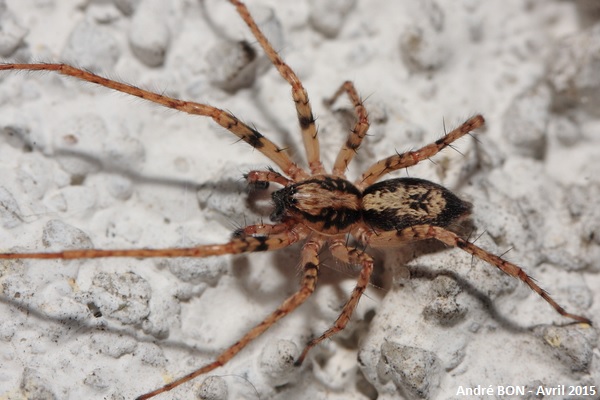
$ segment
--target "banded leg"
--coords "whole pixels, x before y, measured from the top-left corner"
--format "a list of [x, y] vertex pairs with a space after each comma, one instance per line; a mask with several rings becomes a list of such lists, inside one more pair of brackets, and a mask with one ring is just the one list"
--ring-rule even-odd
[[312, 348], [324, 340], [334, 335], [345, 328], [351, 317], [370, 280], [373, 269], [373, 259], [367, 254], [355, 248], [346, 246], [346, 239], [336, 239], [331, 241], [329, 247], [333, 256], [342, 261], [347, 263], [361, 265], [362, 267], [356, 286], [351, 294], [350, 298], [344, 306], [341, 313], [335, 322], [333, 326], [326, 331], [319, 337], [312, 340], [307, 344], [300, 356], [295, 362], [296, 366], [301, 364], [310, 350]]
[[60, 74], [72, 77], [137, 97], [163, 106], [190, 114], [210, 117], [218, 124], [234, 134], [242, 140], [249, 144], [275, 163], [285, 174], [293, 179], [307, 177], [306, 173], [291, 160], [284, 150], [280, 148], [255, 129], [242, 122], [235, 116], [223, 110], [209, 105], [175, 99], [167, 96], [155, 93], [127, 84], [108, 79], [86, 71], [64, 64], [0, 64], [0, 70], [11, 70], [54, 71]]
[[254, 237], [265, 237], [284, 232], [289, 229], [288, 224], [284, 223], [278, 224], [260, 224], [250, 225], [236, 230], [232, 233], [232, 237], [237, 239], [242, 238], [249, 236]]
[[252, 329], [234, 344], [218, 356], [214, 361], [195, 371], [177, 380], [158, 389], [138, 397], [137, 400], [145, 400], [170, 390], [193, 379], [198, 376], [209, 372], [225, 364], [252, 341], [263, 333], [280, 319], [293, 311], [299, 306], [304, 303], [315, 290], [319, 265], [318, 254], [323, 244], [323, 240], [310, 240], [305, 243], [302, 253], [303, 276], [300, 289], [294, 294], [285, 300], [278, 308]]
[[307, 92], [299, 79], [293, 70], [286, 64], [261, 31], [246, 7], [244, 3], [238, 0], [229, 0], [236, 8], [240, 16], [248, 26], [255, 37], [272, 63], [277, 69], [280, 74], [292, 87], [292, 95], [295, 105], [299, 123], [302, 133], [303, 141], [307, 155], [307, 159], [310, 169], [313, 174], [322, 174], [325, 172], [320, 159], [320, 151], [315, 120], [310, 103]]
[[67, 250], [57, 252], [15, 253], [0, 253], [0, 259], [80, 259], [97, 258], [120, 257], [149, 258], [199, 257], [197, 258], [230, 254], [237, 254], [260, 251], [269, 251], [286, 247], [305, 238], [309, 233], [308, 229], [301, 225], [292, 225], [285, 230], [281, 230], [277, 233], [267, 236], [245, 236], [234, 238], [229, 242], [224, 244], [204, 245], [186, 248], [138, 249], [89, 249]]
[[417, 150], [394, 155], [377, 162], [367, 169], [367, 170], [356, 183], [359, 188], [363, 189], [371, 185], [380, 179], [385, 175], [396, 170], [406, 168], [414, 165], [423, 160], [430, 158], [459, 138], [484, 125], [484, 118], [480, 114], [467, 120], [461, 125], [436, 141]]
[[368, 118], [368, 114], [352, 82], [346, 80], [333, 96], [325, 101], [326, 105], [330, 106], [338, 99], [341, 94], [345, 92], [348, 96], [355, 110], [357, 120], [346, 141], [338, 154], [333, 167], [333, 174], [339, 176], [344, 177], [347, 168], [361, 144], [369, 128], [370, 124]]
[[586, 323], [591, 325], [591, 320], [585, 317], [566, 312], [545, 290], [538, 286], [534, 280], [520, 267], [501, 258], [471, 243], [452, 232], [440, 227], [428, 225], [418, 225], [399, 231], [383, 232], [363, 231], [360, 240], [365, 243], [373, 247], [382, 247], [397, 246], [403, 243], [431, 238], [439, 240], [449, 246], [457, 247], [490, 264], [495, 266], [505, 273], [515, 278], [519, 279], [527, 285], [547, 302], [561, 315], [582, 323]]
[[273, 182], [285, 186], [291, 185], [293, 182], [282, 175], [274, 171], [268, 170], [270, 171], [251, 171], [246, 174], [245, 177], [248, 183], [248, 184], [262, 188], [267, 188], [269, 182]]

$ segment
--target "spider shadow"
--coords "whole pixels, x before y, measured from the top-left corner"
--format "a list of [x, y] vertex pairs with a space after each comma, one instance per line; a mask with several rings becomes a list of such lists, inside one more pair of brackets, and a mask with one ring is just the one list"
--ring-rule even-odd
[[[297, 143], [293, 138], [298, 136], [298, 133], [292, 133], [288, 127], [283, 122], [280, 115], [274, 112], [272, 106], [265, 102], [262, 95], [260, 97], [260, 92], [256, 85], [253, 85], [250, 90], [258, 111], [260, 111], [264, 121], [276, 132], [278, 133], [278, 141], [281, 142], [280, 147], [284, 148], [294, 159], [294, 155], [303, 154], [304, 150], [298, 147]], [[291, 95], [289, 95], [290, 104], [294, 104]], [[296, 129], [300, 129], [295, 124]], [[271, 136], [268, 133], [267, 136]]]
[[[485, 293], [481, 290], [477, 288], [475, 284], [464, 277], [456, 271], [444, 268], [433, 268], [421, 265], [407, 265], [410, 261], [417, 260], [423, 255], [432, 254], [436, 254], [446, 250], [457, 251], [461, 251], [456, 248], [449, 248], [445, 244], [434, 239], [429, 239], [423, 241], [407, 244], [407, 248], [402, 252], [405, 258], [402, 260], [402, 264], [407, 268], [411, 279], [432, 281], [438, 277], [442, 276], [447, 277], [454, 281], [462, 291], [472, 298], [476, 299], [481, 305], [483, 310], [506, 331], [517, 333], [526, 333], [532, 330], [534, 326], [529, 327], [519, 324], [503, 315], [499, 312], [492, 299]], [[482, 261], [476, 268], [497, 268]], [[469, 223], [461, 225], [458, 230], [462, 232]]]
[[[60, 338], [53, 341], [59, 346], [61, 341], [68, 340], [79, 335], [94, 335], [102, 332], [106, 332], [118, 338], [123, 337], [128, 337], [134, 339], [136, 343], [159, 344], [161, 348], [176, 350], [180, 350], [193, 356], [206, 356], [209, 352], [196, 346], [188, 344], [178, 339], [158, 338], [148, 334], [143, 333], [142, 325], [126, 325], [119, 322], [113, 318], [102, 316], [98, 317], [94, 317], [90, 311], [88, 319], [82, 318], [75, 318], [71, 315], [64, 317], [53, 315], [49, 315], [40, 310], [35, 307], [10, 298], [4, 295], [0, 295], [0, 302], [11, 305], [16, 310], [26, 315], [28, 319], [32, 319], [39, 321], [39, 325], [42, 326], [49, 323], [61, 326], [65, 330], [61, 334]], [[46, 331], [50, 334], [54, 334], [54, 330]]]
[[[94, 171], [101, 171], [107, 173], [117, 174], [125, 177], [136, 183], [145, 184], [155, 184], [170, 187], [174, 186], [187, 188], [191, 187], [196, 188], [200, 185], [192, 180], [168, 178], [155, 176], [146, 176], [125, 167], [119, 166], [114, 164], [113, 160], [102, 158], [97, 155], [78, 150], [70, 150], [62, 148], [57, 148], [50, 155], [39, 152], [46, 158], [73, 157], [91, 165]], [[23, 153], [38, 152], [28, 135], [28, 130], [6, 127], [0, 131], [0, 135], [8, 145], [16, 148], [20, 148]], [[67, 172], [71, 177], [71, 184], [76, 185], [80, 184], [85, 180], [86, 176], [81, 176]]]
[[[242, 172], [239, 179], [230, 178], [213, 181], [205, 181], [201, 183], [191, 180], [145, 175], [122, 166], [112, 164], [111, 160], [81, 151], [73, 150], [58, 149], [51, 155], [43, 155], [47, 158], [68, 157], [74, 157], [92, 165], [95, 172], [88, 174], [105, 173], [118, 175], [129, 179], [134, 185], [155, 185], [165, 187], [173, 187], [196, 191], [204, 187], [209, 187], [218, 193], [239, 196], [241, 191], [247, 191]], [[4, 295], [0, 295], [0, 302], [8, 304], [27, 315], [40, 321], [52, 322], [65, 327], [70, 331], [76, 331], [82, 333], [88, 333], [100, 331], [110, 332], [118, 335], [129, 336], [140, 342], [154, 343], [160, 340], [161, 346], [180, 349], [187, 351], [191, 354], [206, 354], [206, 352], [199, 350], [195, 347], [176, 340], [158, 339], [150, 335], [138, 334], [142, 329], [133, 325], [119, 325], [120, 322], [103, 323], [100, 321], [113, 321], [113, 319], [93, 318], [91, 312], [89, 321], [77, 318], [48, 315], [34, 306]], [[24, 152], [33, 152], [37, 151], [30, 145], [26, 132], [13, 131], [9, 132], [0, 132], [0, 135], [10, 135], [11, 147], [21, 147]], [[269, 190], [252, 191], [247, 197], [246, 202], [250, 211], [264, 214], [264, 208], [257, 201], [264, 200], [269, 194]], [[84, 184], [86, 176], [71, 175], [71, 184], [75, 186]], [[239, 255], [233, 262], [238, 265], [246, 259], [246, 255]], [[295, 270], [282, 262], [276, 262], [280, 269]], [[229, 239], [225, 237], [224, 242]], [[250, 291], [253, 295], [257, 293]]]
[[[258, 304], [264, 309], [264, 316], [273, 311], [290, 295], [301, 288], [302, 271], [300, 261], [300, 255], [303, 243], [298, 243], [286, 248], [262, 254], [269, 254], [268, 270], [270, 276], [277, 273], [276, 286], [268, 286], [268, 290], [257, 290], [257, 279], [253, 272], [252, 268], [260, 267], [261, 261], [256, 259], [257, 253], [252, 254], [252, 263], [249, 262], [250, 258], [246, 255], [237, 256], [233, 261], [234, 265], [237, 289]], [[357, 279], [360, 271], [360, 266], [350, 265], [336, 259], [325, 245], [319, 254], [319, 263], [320, 267], [315, 291], [298, 310], [293, 311], [295, 318], [301, 318], [304, 322], [300, 325], [310, 327], [315, 325], [315, 320], [321, 320], [314, 315], [322, 315], [324, 306], [318, 302], [324, 298], [319, 297], [319, 292], [327, 288], [329, 293], [325, 296], [329, 299], [336, 299], [340, 306], [349, 300], [351, 292], [347, 284]], [[354, 333], [348, 337], [341, 335], [335, 335], [332, 339], [349, 349], [358, 349], [359, 341], [373, 316], [379, 300], [374, 299], [365, 293], [360, 302], [370, 301], [364, 312], [364, 321], [354, 319], [359, 324], [350, 330]], [[321, 331], [309, 328], [303, 334], [320, 335]], [[384, 265], [376, 260], [376, 270], [381, 270]], [[278, 326], [286, 324], [285, 317], [275, 325]], [[331, 318], [330, 325], [334, 324], [336, 318]], [[291, 335], [289, 339], [295, 338]], [[300, 340], [307, 340], [306, 337]]]
[[[194, 188], [195, 191], [202, 185], [194, 181], [185, 179], [170, 178], [144, 175], [140, 173], [124, 167], [114, 165], [100, 157], [83, 152], [71, 150], [60, 149], [54, 152], [54, 155], [60, 157], [74, 157], [91, 164], [97, 167], [97, 169], [105, 173], [109, 173], [125, 177], [134, 183], [141, 184], [157, 185], [167, 187]], [[81, 183], [86, 177], [73, 176], [72, 183]]]
[[[207, 188], [222, 195], [240, 196], [249, 193], [245, 202], [248, 210], [259, 215], [267, 215], [264, 204], [266, 197], [270, 196], [269, 191], [256, 191], [249, 189], [243, 178], [243, 172], [239, 173], [239, 178], [223, 178], [216, 180], [207, 180], [200, 183], [194, 180], [173, 178], [169, 177], [145, 175], [127, 167], [116, 165], [107, 159], [83, 151], [58, 149], [51, 156], [43, 155], [47, 158], [57, 158], [64, 157], [75, 158], [85, 162], [92, 166], [93, 171], [85, 175], [78, 175], [67, 172], [71, 175], [71, 186], [83, 185], [87, 176], [100, 173], [112, 174], [123, 177], [131, 181], [133, 185], [153, 185], [163, 187], [179, 188], [183, 190], [197, 192], [201, 189]], [[20, 144], [26, 152], [36, 151], [28, 146], [26, 138], [21, 137]], [[233, 221], [232, 226], [239, 222]]]
[[[238, 43], [242, 42], [251, 47], [254, 51], [256, 55], [244, 68], [249, 67], [251, 63], [254, 63], [254, 75], [251, 82], [240, 86], [236, 86], [230, 90], [219, 85], [215, 85], [215, 88], [221, 90], [231, 96], [242, 91], [248, 91], [255, 108], [262, 118], [256, 119], [263, 121], [264, 128], [269, 131], [278, 133], [278, 140], [275, 140], [280, 147], [286, 149], [290, 155], [301, 154], [305, 151], [299, 147], [294, 139], [298, 137], [298, 133], [292, 133], [289, 128], [289, 124], [284, 123], [283, 117], [275, 111], [272, 105], [267, 103], [266, 96], [261, 96], [260, 88], [255, 83], [274, 68], [272, 62], [267, 57], [254, 38], [250, 39], [244, 38], [233, 37], [211, 17], [211, 13], [206, 8], [206, 0], [200, 1], [200, 8], [202, 17], [207, 26], [213, 31], [214, 37], [221, 42]], [[288, 89], [285, 91], [291, 107], [293, 104], [293, 99]], [[266, 136], [270, 138], [271, 134], [267, 132]], [[253, 125], [252, 121], [249, 121], [249, 125]], [[294, 126], [298, 129], [298, 123]], [[262, 129], [258, 129], [263, 135]], [[242, 117], [240, 114], [235, 117]]]
[[138, 330], [135, 326], [125, 327], [127, 326], [120, 327], [113, 324], [109, 325], [105, 316], [95, 317], [91, 310], [89, 313], [89, 318], [75, 318], [71, 315], [65, 317], [61, 317], [56, 315], [49, 315], [34, 306], [4, 295], [0, 295], [0, 301], [4, 304], [8, 304], [18, 311], [26, 315], [28, 319], [34, 319], [42, 324], [50, 322], [64, 327], [70, 335], [81, 334], [92, 334], [96, 332], [109, 332], [118, 336], [127, 336], [133, 338], [137, 341], [143, 342], [144, 341], [152, 343], [157, 340], [146, 334], [139, 335], [134, 332], [137, 330], [142, 331], [140, 326]]

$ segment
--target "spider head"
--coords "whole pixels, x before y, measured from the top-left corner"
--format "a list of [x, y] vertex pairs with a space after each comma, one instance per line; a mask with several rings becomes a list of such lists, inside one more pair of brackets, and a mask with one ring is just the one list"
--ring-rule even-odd
[[349, 182], [341, 178], [327, 175], [317, 175], [300, 182], [295, 183], [273, 193], [272, 196], [275, 208], [270, 217], [273, 222], [281, 222], [285, 217], [289, 217], [315, 231], [327, 235], [333, 235], [349, 232], [353, 224], [357, 223], [361, 217], [361, 192]]

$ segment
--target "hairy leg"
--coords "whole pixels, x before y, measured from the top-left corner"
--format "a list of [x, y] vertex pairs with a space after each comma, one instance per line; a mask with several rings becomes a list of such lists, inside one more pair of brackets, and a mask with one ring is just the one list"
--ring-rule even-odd
[[374, 247], [384, 247], [397, 246], [407, 242], [432, 238], [439, 240], [449, 246], [457, 247], [490, 264], [493, 265], [512, 277], [519, 279], [527, 285], [547, 302], [561, 315], [579, 322], [586, 323], [591, 325], [591, 320], [585, 317], [566, 312], [563, 308], [522, 269], [518, 266], [505, 260], [500, 257], [489, 252], [462, 238], [450, 231], [440, 227], [428, 225], [418, 225], [399, 231], [377, 232], [363, 230], [360, 239], [362, 242]]
[[295, 293], [284, 301], [279, 307], [234, 344], [218, 356], [212, 363], [208, 364], [177, 380], [158, 389], [138, 397], [137, 400], [145, 400], [170, 390], [193, 379], [198, 376], [209, 372], [225, 364], [252, 341], [263, 333], [280, 319], [292, 312], [299, 306], [305, 302], [315, 289], [319, 267], [318, 254], [323, 244], [323, 240], [309, 240], [303, 246], [302, 254], [303, 276], [300, 289]]
[[338, 99], [341, 94], [346, 93], [354, 107], [357, 116], [357, 120], [346, 141], [340, 150], [333, 167], [333, 174], [339, 176], [344, 177], [347, 168], [356, 153], [368, 131], [370, 125], [367, 112], [352, 82], [346, 80], [333, 96], [325, 101], [326, 105], [330, 106]]
[[310, 103], [307, 92], [299, 79], [293, 70], [286, 64], [261, 31], [246, 7], [244, 3], [238, 0], [230, 0], [231, 3], [236, 6], [238, 12], [242, 18], [246, 23], [272, 63], [276, 67], [280, 74], [292, 87], [292, 95], [295, 105], [299, 123], [302, 133], [303, 141], [307, 155], [307, 159], [310, 169], [313, 174], [321, 174], [325, 172], [320, 159], [320, 151], [315, 120]]
[[293, 181], [288, 179], [282, 175], [274, 171], [268, 170], [270, 171], [251, 171], [246, 174], [245, 177], [249, 185], [252, 185], [256, 187], [264, 188], [268, 187], [268, 183], [273, 182], [285, 186], [292, 185]]
[[223, 110], [209, 105], [176, 99], [139, 88], [135, 86], [111, 80], [81, 69], [64, 64], [0, 64], [0, 70], [54, 71], [58, 73], [92, 83], [146, 100], [170, 108], [190, 114], [210, 117], [218, 124], [255, 148], [281, 168], [284, 173], [293, 179], [305, 177], [308, 175], [292, 161], [284, 150], [280, 148], [255, 129], [242, 122], [235, 116]]
[[467, 120], [457, 128], [453, 130], [434, 142], [419, 149], [388, 157], [377, 162], [367, 169], [367, 170], [356, 183], [359, 188], [364, 189], [379, 180], [385, 175], [394, 171], [412, 166], [435, 155], [440, 151], [461, 137], [484, 125], [484, 118], [480, 114]]
[[[163, 257], [167, 258], [182, 257], [204, 257], [231, 254], [237, 254], [261, 251], [269, 251], [286, 247], [305, 238], [309, 233], [308, 228], [290, 222], [286, 230], [279, 228], [278, 233], [267, 236], [245, 236], [234, 238], [229, 242], [224, 244], [204, 245], [186, 248], [138, 249], [87, 249], [67, 250], [55, 252], [9, 253], [0, 253], [0, 259], [76, 259], [122, 257], [147, 258]], [[252, 226], [245, 228], [251, 230]]]
[[367, 254], [355, 248], [346, 246], [346, 238], [342, 239], [337, 239], [330, 241], [329, 248], [335, 258], [347, 263], [361, 265], [362, 267], [357, 283], [349, 299], [344, 306], [341, 313], [335, 322], [333, 326], [326, 331], [320, 336], [310, 341], [306, 346], [300, 356], [296, 361], [296, 365], [300, 365], [304, 360], [311, 348], [317, 345], [321, 342], [334, 335], [345, 328], [353, 313], [370, 280], [373, 269], [373, 259]]
[[251, 225], [238, 229], [232, 233], [232, 237], [237, 239], [242, 238], [249, 236], [254, 237], [264, 237], [281, 234], [289, 229], [288, 223], [281, 223], [279, 224], [259, 224]]

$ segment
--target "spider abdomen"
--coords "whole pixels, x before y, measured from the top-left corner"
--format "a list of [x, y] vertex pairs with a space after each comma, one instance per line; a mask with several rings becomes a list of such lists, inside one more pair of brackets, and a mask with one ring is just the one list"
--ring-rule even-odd
[[353, 184], [344, 179], [328, 175], [318, 175], [286, 187], [273, 193], [272, 197], [275, 204], [275, 210], [271, 216], [272, 220], [279, 221], [285, 216], [296, 218], [311, 229], [323, 234], [332, 235], [348, 232], [353, 224], [357, 223], [361, 218], [361, 193]]
[[426, 180], [414, 178], [399, 178], [384, 181], [371, 185], [364, 190], [362, 199], [363, 219], [367, 226], [384, 231], [401, 230], [411, 226], [420, 225], [432, 225], [445, 227], [469, 215], [471, 211], [471, 204], [462, 200], [442, 186]]

